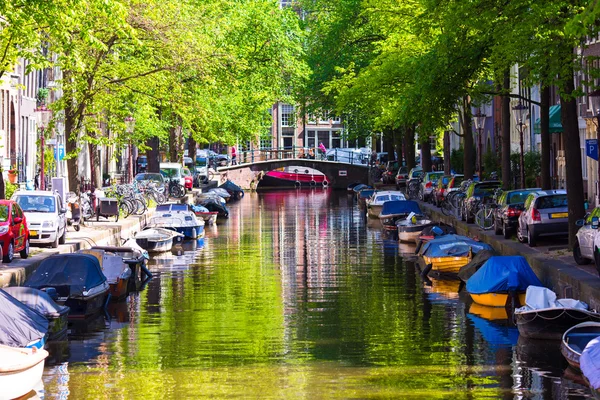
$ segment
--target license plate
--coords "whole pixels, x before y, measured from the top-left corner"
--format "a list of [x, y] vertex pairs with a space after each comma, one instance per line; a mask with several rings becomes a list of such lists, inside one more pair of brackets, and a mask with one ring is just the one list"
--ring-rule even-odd
[[30, 233], [30, 236], [37, 236], [38, 234], [38, 232], [36, 231], [31, 230], [29, 233]]
[[554, 219], [561, 218], [566, 218], [568, 217], [568, 213], [566, 212], [562, 212], [564, 213], [554, 213], [550, 214], [550, 218]]

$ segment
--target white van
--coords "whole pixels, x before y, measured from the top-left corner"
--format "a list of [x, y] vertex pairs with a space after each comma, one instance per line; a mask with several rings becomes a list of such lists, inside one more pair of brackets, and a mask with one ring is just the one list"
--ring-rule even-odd
[[176, 163], [167, 162], [165, 163], [160, 163], [160, 172], [166, 180], [173, 179], [178, 180], [181, 185], [185, 187], [185, 179], [183, 173], [183, 165]]
[[368, 164], [369, 156], [370, 154], [367, 148], [354, 149], [356, 148], [335, 148], [327, 150], [326, 156], [327, 160], [353, 164]]

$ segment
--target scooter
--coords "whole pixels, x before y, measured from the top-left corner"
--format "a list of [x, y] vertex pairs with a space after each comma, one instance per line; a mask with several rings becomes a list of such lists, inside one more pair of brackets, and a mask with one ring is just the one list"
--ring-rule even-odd
[[67, 224], [72, 225], [75, 231], [80, 231], [81, 212], [81, 208], [77, 197], [74, 193], [70, 193], [70, 195], [67, 201]]
[[95, 216], [95, 209], [94, 205], [95, 201], [95, 194], [90, 191], [82, 192], [80, 196], [80, 206], [81, 218], [85, 221], [89, 220]]

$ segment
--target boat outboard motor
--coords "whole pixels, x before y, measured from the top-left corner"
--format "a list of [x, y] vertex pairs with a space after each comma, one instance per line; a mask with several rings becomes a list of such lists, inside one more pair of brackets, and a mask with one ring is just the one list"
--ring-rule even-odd
[[58, 294], [55, 288], [53, 287], [44, 287], [46, 288], [42, 288], [41, 290], [48, 294], [52, 299], [52, 300], [56, 301], [58, 298]]

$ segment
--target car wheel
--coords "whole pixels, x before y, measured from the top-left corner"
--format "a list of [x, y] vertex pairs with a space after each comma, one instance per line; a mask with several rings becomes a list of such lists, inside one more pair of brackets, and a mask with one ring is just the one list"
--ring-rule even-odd
[[29, 257], [30, 251], [30, 243], [28, 238], [25, 242], [25, 246], [24, 247], [20, 252], [20, 257], [23, 259], [25, 259]]
[[53, 248], [57, 248], [59, 244], [59, 232], [57, 229], [56, 236], [55, 240], [51, 243], [51, 247]]
[[59, 239], [59, 244], [65, 244], [66, 240], [66, 226], [63, 232], [63, 234]]
[[520, 243], [525, 243], [527, 240], [525, 236], [523, 236], [522, 231], [520, 227], [520, 225], [517, 229], [517, 238]]
[[580, 246], [578, 241], [576, 241], [573, 250], [573, 255], [575, 262], [579, 265], [586, 265], [590, 263], [592, 261], [588, 259], [583, 257], [582, 258]]
[[534, 247], [537, 245], [535, 236], [528, 227], [527, 232], [527, 239], [530, 247]]
[[508, 229], [505, 223], [503, 221], [502, 226], [502, 234], [505, 239], [510, 239], [511, 237], [510, 231]]
[[499, 235], [503, 233], [503, 227], [498, 225], [498, 221], [495, 217], [494, 220], [494, 231], [496, 235]]
[[5, 253], [3, 256], [3, 262], [6, 263], [11, 263], [14, 258], [14, 245], [12, 241], [8, 244], [6, 255]]

